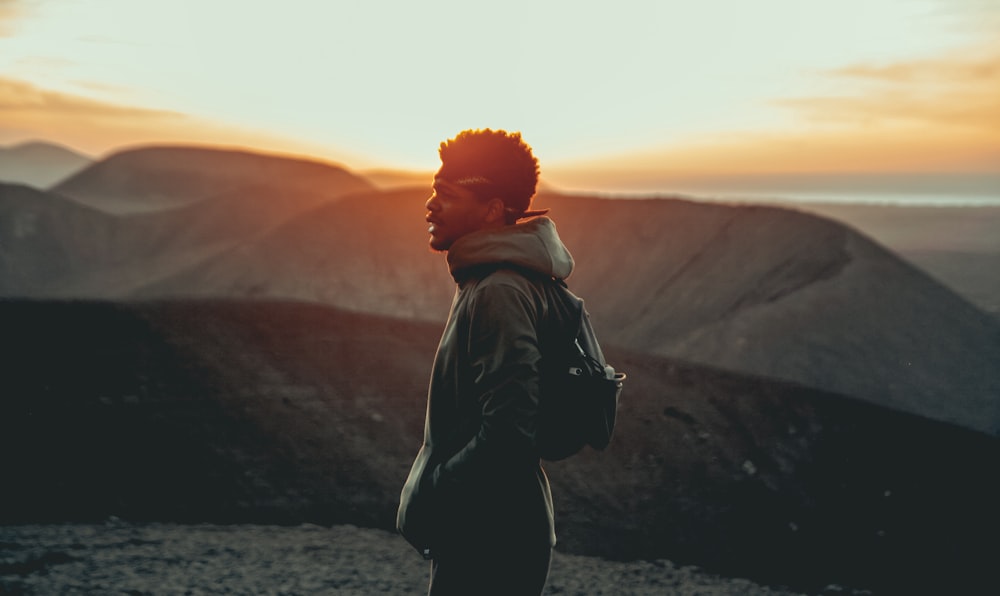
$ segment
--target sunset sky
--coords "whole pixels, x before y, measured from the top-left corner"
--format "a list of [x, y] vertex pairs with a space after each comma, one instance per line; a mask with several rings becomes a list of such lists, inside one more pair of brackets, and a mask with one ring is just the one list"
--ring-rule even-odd
[[0, 145], [45, 138], [97, 157], [125, 145], [165, 142], [208, 143], [314, 156], [357, 168], [435, 169], [437, 143], [465, 128], [488, 127], [522, 131], [542, 161], [545, 179], [563, 187], [649, 191], [714, 178], [749, 184], [782, 174], [838, 176], [862, 181], [880, 173], [930, 173], [945, 181], [987, 173], [987, 187], [1000, 171], [1000, 6], [995, 0], [739, 0], [585, 2], [526, 0], [484, 3], [465, 1], [287, 1], [260, 3], [231, 0], [0, 0]]

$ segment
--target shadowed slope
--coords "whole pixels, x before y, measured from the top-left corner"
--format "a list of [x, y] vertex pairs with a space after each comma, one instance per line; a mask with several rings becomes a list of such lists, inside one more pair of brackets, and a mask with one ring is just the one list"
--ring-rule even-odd
[[[740, 207], [675, 200], [615, 200], [542, 194], [537, 203], [548, 206], [578, 264], [569, 286], [586, 299], [603, 342], [636, 350], [806, 384], [994, 434], [1000, 432], [1000, 323], [885, 249], [844, 225], [800, 212], [768, 207]], [[46, 216], [33, 239], [5, 246], [6, 295], [84, 297], [263, 297], [309, 301], [357, 311], [441, 322], [455, 288], [442, 257], [427, 250], [423, 189], [365, 192], [330, 202], [321, 194], [247, 186], [185, 207], [109, 220], [89, 211], [67, 207], [65, 217]], [[5, 218], [9, 228], [37, 207], [20, 198]], [[50, 197], [37, 201], [51, 211], [60, 200]]]
[[1000, 250], [993, 252], [953, 251], [939, 250], [918, 251], [906, 251], [902, 256], [920, 268], [930, 273], [949, 287], [954, 288], [978, 307], [1000, 319], [1000, 276], [995, 272], [1000, 271]]
[[558, 215], [562, 234], [580, 264], [571, 284], [587, 299], [604, 340], [634, 349], [797, 382], [997, 434], [1000, 425], [1000, 323], [920, 271], [862, 235], [838, 223], [791, 210], [766, 207], [742, 207], [663, 200], [629, 202], [543, 197]]
[[248, 186], [189, 204], [159, 211], [126, 215], [111, 215], [56, 194], [18, 186], [0, 184], [0, 253], [5, 273], [0, 276], [0, 295], [37, 297], [99, 298], [125, 295], [153, 280], [175, 274], [242, 243], [248, 242], [292, 217], [319, 204], [332, 201], [329, 195], [265, 186]]
[[317, 302], [352, 310], [424, 320], [441, 321], [447, 314], [454, 287], [443, 255], [433, 253], [427, 247], [422, 192], [410, 189], [362, 194], [318, 207], [287, 222], [253, 243], [239, 247], [178, 275], [142, 288], [137, 294], [144, 297], [181, 296], [269, 297]]
[[55, 195], [24, 186], [0, 183], [0, 295], [30, 296], [49, 293], [59, 288], [62, 279], [78, 272], [91, 270], [92, 263], [103, 258], [102, 244], [114, 235], [116, 224], [114, 218], [104, 213]]
[[[674, 200], [615, 200], [542, 194], [536, 204], [551, 207], [560, 232], [578, 263], [569, 287], [586, 298], [602, 341], [646, 352], [802, 383], [991, 433], [1000, 432], [1000, 323], [918, 270], [855, 231], [832, 221], [790, 210], [766, 207], [739, 207]], [[360, 311], [433, 320], [443, 319], [453, 287], [442, 258], [426, 252], [422, 190], [412, 189], [354, 197], [303, 214], [252, 243], [141, 290], [142, 296], [264, 296], [315, 301]]]
[[943, 282], [995, 317], [1000, 315], [1000, 268], [1000, 206], [963, 207], [959, 208], [875, 205], [827, 204], [803, 204], [800, 209], [835, 218], [846, 223], [875, 238], [895, 252]]
[[424, 379], [439, 331], [435, 326], [343, 313], [320, 306], [223, 302], [125, 305], [76, 302], [0, 302], [0, 323], [5, 330], [0, 354], [11, 369], [1, 403], [2, 466], [7, 475], [0, 508], [1, 522], [99, 520], [111, 515], [143, 520], [289, 522], [302, 519], [389, 527], [398, 490], [386, 491], [404, 477], [420, 432], [426, 387]]
[[[0, 408], [0, 463], [5, 471], [5, 490], [0, 492], [0, 522], [100, 520], [112, 514], [129, 520], [347, 523], [391, 529], [401, 484], [420, 441], [426, 380], [440, 326], [341, 312], [316, 305], [219, 301], [183, 303], [113, 304], [0, 302], [3, 361], [10, 367]], [[547, 466], [553, 484], [561, 551], [623, 559], [661, 557], [816, 592], [831, 582], [898, 593], [944, 586], [963, 593], [989, 578], [988, 552], [979, 545], [1000, 530], [995, 504], [1000, 492], [994, 471], [1000, 463], [998, 439], [805, 388], [611, 349], [608, 355], [631, 373], [612, 448]]]

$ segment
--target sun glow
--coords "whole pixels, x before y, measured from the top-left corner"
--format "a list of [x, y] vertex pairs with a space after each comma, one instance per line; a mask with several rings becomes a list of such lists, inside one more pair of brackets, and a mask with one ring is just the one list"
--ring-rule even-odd
[[454, 1], [363, 3], [325, 3], [302, 0], [262, 5], [218, 0], [157, 2], [0, 0], [0, 144], [42, 137], [97, 155], [122, 145], [169, 141], [225, 144], [314, 155], [362, 168], [434, 169], [436, 143], [463, 128], [488, 126], [523, 131], [553, 177], [581, 181], [595, 168], [681, 174], [832, 171], [992, 171], [998, 169], [1000, 48], [992, 36], [1000, 22], [998, 5], [974, 0], [853, 0], [831, 4], [772, 0], [752, 4], [714, 0], [691, 4], [632, 0], [583, 10], [576, 3], [517, 0], [487, 8]]

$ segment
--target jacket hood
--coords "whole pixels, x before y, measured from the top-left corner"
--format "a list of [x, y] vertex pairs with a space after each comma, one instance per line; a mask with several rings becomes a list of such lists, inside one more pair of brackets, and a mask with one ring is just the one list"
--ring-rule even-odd
[[447, 259], [452, 276], [457, 278], [463, 270], [487, 264], [506, 264], [530, 269], [551, 277], [565, 279], [572, 273], [574, 266], [573, 258], [559, 237], [554, 223], [549, 217], [538, 217], [525, 222], [507, 226], [498, 230], [487, 230], [470, 233], [457, 240], [448, 250]]

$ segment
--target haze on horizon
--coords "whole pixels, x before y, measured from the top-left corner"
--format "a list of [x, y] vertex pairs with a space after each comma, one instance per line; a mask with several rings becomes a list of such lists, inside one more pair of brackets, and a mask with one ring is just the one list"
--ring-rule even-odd
[[764, 187], [778, 179], [837, 180], [840, 185], [890, 185], [916, 172], [929, 188], [956, 186], [995, 196], [1000, 159], [1000, 4], [986, 0], [847, 0], [835, 3], [790, 0], [677, 2], [638, 1], [592, 4], [514, 0], [498, 7], [458, 1], [333, 3], [298, 0], [261, 6], [225, 0], [128, 1], [0, 0], [0, 145], [42, 138], [97, 156], [127, 145], [158, 143], [214, 144], [312, 156], [359, 168], [434, 169], [437, 143], [466, 127], [520, 129], [542, 160], [546, 181], [565, 188], [643, 191], [723, 179], [727, 184]]

